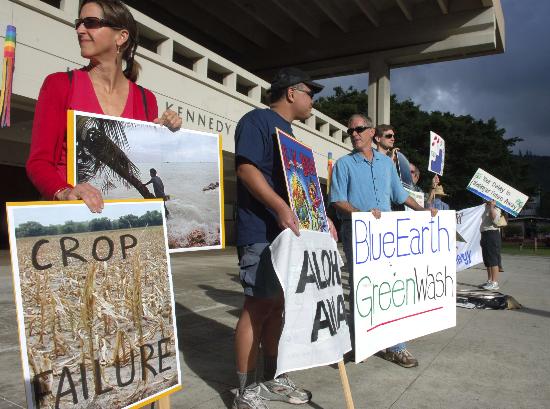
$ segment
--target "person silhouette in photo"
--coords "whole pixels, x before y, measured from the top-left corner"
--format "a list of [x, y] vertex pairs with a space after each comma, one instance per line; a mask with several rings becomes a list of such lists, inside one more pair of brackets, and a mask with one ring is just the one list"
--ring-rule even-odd
[[158, 198], [162, 198], [164, 201], [165, 213], [168, 218], [169, 212], [166, 206], [167, 195], [165, 193], [164, 189], [164, 185], [161, 179], [157, 174], [157, 170], [151, 167], [150, 172], [151, 179], [143, 185], [146, 186], [152, 183], [155, 197]]

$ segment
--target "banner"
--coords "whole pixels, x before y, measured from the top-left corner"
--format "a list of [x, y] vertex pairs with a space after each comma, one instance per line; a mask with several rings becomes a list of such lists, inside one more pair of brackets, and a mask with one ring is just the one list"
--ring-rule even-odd
[[224, 247], [224, 216], [222, 146], [221, 135], [183, 129], [173, 132], [167, 128], [153, 123], [68, 110], [68, 183], [73, 184], [87, 182], [101, 190], [105, 199], [163, 198], [167, 220], [168, 244], [170, 252], [215, 249]]
[[430, 150], [429, 159], [428, 170], [441, 176], [443, 175], [444, 164], [445, 156], [445, 143], [444, 139], [434, 132], [430, 131]]
[[282, 373], [335, 363], [343, 359], [343, 355], [351, 349], [350, 336], [346, 318], [346, 312], [341, 281], [341, 268], [343, 264], [335, 242], [328, 233], [301, 230], [299, 238], [290, 229], [286, 229], [276, 238], [271, 247], [273, 265], [284, 292], [285, 303], [284, 324], [279, 344], [276, 376]]
[[281, 130], [276, 129], [279, 148], [285, 176], [285, 180], [291, 209], [293, 210], [300, 222], [300, 228], [322, 232], [328, 232], [329, 230], [326, 213], [312, 150]]
[[485, 209], [485, 205], [478, 206], [464, 209], [456, 212], [456, 226], [457, 232], [464, 241], [457, 240], [456, 265], [457, 272], [458, 272], [483, 262], [481, 248], [480, 244], [481, 236], [480, 228], [482, 216]]
[[168, 256], [162, 201], [142, 201], [120, 203], [106, 202], [101, 214], [91, 213], [83, 202], [49, 202], [7, 203], [12, 267], [21, 352], [27, 403], [29, 408], [131, 408], [140, 407], [165, 395], [181, 389], [179, 358], [172, 281]]
[[528, 199], [528, 196], [520, 192], [491, 175], [480, 168], [478, 169], [469, 183], [467, 187], [468, 190], [486, 200], [495, 200], [497, 206], [514, 217], [518, 215]]
[[414, 212], [383, 212], [381, 218], [376, 220], [370, 212], [352, 213], [354, 278], [354, 296], [356, 361], [361, 361], [380, 350], [405, 341], [455, 326], [456, 322], [456, 217], [454, 211], [439, 211], [434, 219], [428, 211]]

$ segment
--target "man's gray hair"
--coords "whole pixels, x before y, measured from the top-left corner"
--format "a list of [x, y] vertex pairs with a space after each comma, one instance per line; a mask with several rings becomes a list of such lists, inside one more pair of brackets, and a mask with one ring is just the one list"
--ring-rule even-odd
[[370, 128], [374, 127], [373, 126], [373, 122], [371, 118], [363, 114], [359, 113], [355, 113], [349, 118], [348, 123], [348, 127], [349, 127], [352, 121], [356, 118], [360, 118], [364, 121], [366, 126]]

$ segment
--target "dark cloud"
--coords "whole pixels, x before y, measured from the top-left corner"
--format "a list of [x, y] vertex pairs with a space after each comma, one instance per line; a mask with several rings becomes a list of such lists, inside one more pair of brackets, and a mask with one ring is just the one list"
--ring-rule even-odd
[[[396, 94], [399, 100], [411, 99], [425, 110], [449, 111], [458, 114], [469, 114], [476, 118], [486, 120], [492, 117], [496, 118], [498, 125], [506, 130], [506, 137], [520, 137], [525, 140], [515, 147], [542, 155], [550, 155], [550, 135], [548, 122], [550, 115], [550, 27], [547, 20], [550, 15], [550, 0], [532, 0], [526, 1], [502, 0], [505, 22], [506, 49], [504, 54], [391, 70], [391, 92]], [[368, 74], [361, 74], [352, 76], [322, 80], [326, 87], [323, 95], [331, 94], [333, 87], [339, 85], [345, 88], [351, 85], [360, 89], [366, 89], [368, 85]]]

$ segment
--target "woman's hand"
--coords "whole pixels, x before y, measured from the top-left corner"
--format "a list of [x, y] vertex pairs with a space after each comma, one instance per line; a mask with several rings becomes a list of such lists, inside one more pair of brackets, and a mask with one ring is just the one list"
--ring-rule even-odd
[[335, 226], [333, 222], [330, 218], [327, 217], [329, 229], [331, 236], [335, 241], [338, 241], [338, 234]]
[[61, 191], [56, 194], [55, 199], [62, 201], [75, 200], [83, 200], [86, 205], [87, 205], [91, 212], [96, 213], [100, 213], [104, 207], [104, 202], [100, 191], [94, 187], [87, 183], [81, 183], [83, 184], [78, 184], [74, 187], [65, 189]]
[[160, 117], [153, 120], [154, 123], [165, 126], [173, 132], [177, 131], [181, 128], [182, 124], [182, 120], [177, 114], [177, 113], [171, 110], [166, 110]]

